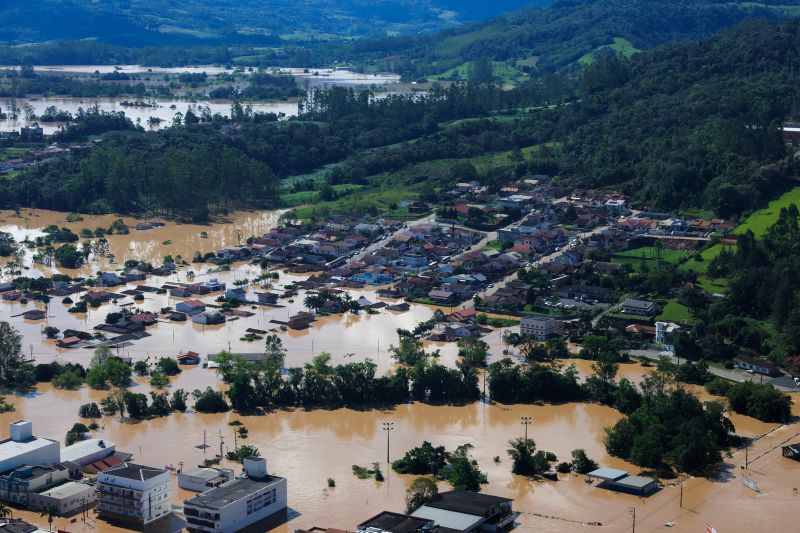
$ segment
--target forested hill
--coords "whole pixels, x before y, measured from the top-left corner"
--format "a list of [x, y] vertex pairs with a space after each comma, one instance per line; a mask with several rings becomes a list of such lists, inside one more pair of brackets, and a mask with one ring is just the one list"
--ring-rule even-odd
[[[87, 116], [57, 137], [66, 141], [126, 128], [130, 135], [110, 136], [90, 149], [34, 166], [13, 178], [0, 181], [0, 207], [33, 206], [61, 210], [135, 212], [150, 209], [199, 220], [220, 209], [280, 205], [280, 180], [310, 173], [326, 165], [337, 164], [322, 183], [310, 183], [325, 201], [332, 186], [355, 195], [393, 188], [398, 198], [426, 197], [433, 201], [462, 177], [471, 159], [516, 150], [518, 164], [479, 174], [494, 191], [513, 179], [539, 173], [551, 174], [567, 185], [622, 188], [641, 207], [663, 210], [701, 206], [727, 218], [761, 207], [769, 197], [790, 185], [786, 178], [799, 174], [800, 161], [783, 142], [781, 123], [800, 119], [800, 18], [781, 25], [766, 21], [749, 21], [702, 41], [673, 43], [627, 58], [615, 56], [597, 59], [574, 82], [562, 74], [535, 78], [507, 92], [492, 84], [467, 83], [432, 89], [427, 96], [392, 96], [376, 99], [341, 88], [315, 94], [305, 104], [302, 118], [276, 123], [276, 117], [257, 116], [233, 109], [231, 117], [190, 115], [162, 132], [142, 132], [132, 124], [120, 124], [120, 116]], [[430, 174], [414, 167], [428, 162], [454, 170], [448, 174]], [[358, 195], [342, 200], [349, 206], [360, 206]], [[523, 149], [540, 153], [526, 161], [520, 154]]]
[[0, 2], [0, 41], [11, 43], [24, 43], [60, 40], [96, 39], [102, 42], [127, 46], [193, 44], [276, 43], [347, 38], [391, 32], [406, 33], [438, 30], [467, 22], [484, 20], [529, 4], [543, 3], [547, 0], [369, 0], [183, 0], [179, 2], [168, 0], [25, 0]]
[[507, 79], [522, 72], [548, 72], [587, 63], [599, 55], [618, 52], [629, 55], [637, 51], [684, 39], [697, 39], [712, 35], [721, 29], [749, 19], [766, 19], [781, 20], [800, 14], [800, 0], [764, 0], [760, 2], [705, 0], [559, 0], [542, 9], [526, 9], [480, 24], [444, 31], [433, 35], [403, 36], [378, 40], [356, 42], [346, 47], [354, 59], [415, 78], [439, 75], [465, 75], [465, 64], [480, 59], [488, 59], [504, 63], [495, 67], [495, 72]]

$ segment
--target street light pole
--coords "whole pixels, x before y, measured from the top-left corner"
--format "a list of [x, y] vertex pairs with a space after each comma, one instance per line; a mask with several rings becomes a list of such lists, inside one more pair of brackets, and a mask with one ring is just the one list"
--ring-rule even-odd
[[522, 422], [521, 422], [525, 427], [525, 439], [527, 442], [528, 438], [528, 427], [532, 422], [532, 417], [528, 416], [522, 416], [521, 418]]
[[633, 507], [629, 507], [629, 512], [632, 516], [632, 533], [635, 533], [636, 517], [636, 509]]
[[390, 461], [390, 433], [394, 428], [394, 422], [383, 422], [382, 425], [383, 425], [382, 430], [386, 431], [387, 439], [387, 453], [386, 460], [388, 464]]

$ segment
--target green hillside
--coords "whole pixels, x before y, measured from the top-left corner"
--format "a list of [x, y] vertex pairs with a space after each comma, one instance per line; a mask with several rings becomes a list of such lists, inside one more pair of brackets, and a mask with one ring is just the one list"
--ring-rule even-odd
[[766, 19], [781, 20], [800, 14], [800, 1], [794, 0], [756, 2], [721, 2], [713, 0], [667, 0], [659, 2], [648, 0], [561, 0], [547, 7], [531, 7], [481, 24], [448, 30], [434, 35], [408, 36], [356, 43], [344, 48], [355, 58], [379, 68], [397, 71], [409, 78], [416, 78], [442, 75], [466, 62], [484, 59], [507, 63], [530, 73], [549, 72], [576, 68], [599, 57], [618, 52], [628, 55], [666, 43], [687, 39], [694, 40], [711, 35], [721, 29], [749, 19]]

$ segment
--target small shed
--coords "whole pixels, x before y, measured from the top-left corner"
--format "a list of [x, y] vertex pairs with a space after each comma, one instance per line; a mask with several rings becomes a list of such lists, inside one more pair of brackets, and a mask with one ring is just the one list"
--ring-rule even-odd
[[640, 496], [647, 496], [658, 490], [658, 485], [657, 481], [651, 478], [643, 476], [630, 476], [628, 472], [616, 469], [604, 467], [593, 471], [587, 474], [588, 477], [600, 480], [601, 482], [598, 486], [612, 490]]

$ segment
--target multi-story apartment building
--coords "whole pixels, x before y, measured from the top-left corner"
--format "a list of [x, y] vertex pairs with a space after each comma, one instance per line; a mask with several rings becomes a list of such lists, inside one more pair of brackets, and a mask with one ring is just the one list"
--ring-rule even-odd
[[170, 473], [166, 470], [130, 463], [122, 463], [97, 474], [96, 510], [102, 516], [112, 519], [129, 521], [143, 526], [171, 514]]

